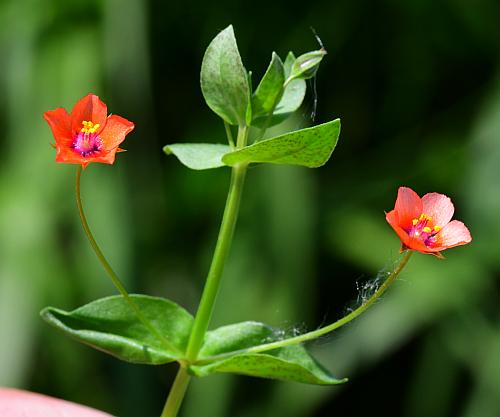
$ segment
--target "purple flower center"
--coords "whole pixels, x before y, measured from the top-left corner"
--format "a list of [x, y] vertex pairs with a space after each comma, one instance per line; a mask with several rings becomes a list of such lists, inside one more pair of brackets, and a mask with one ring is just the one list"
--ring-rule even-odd
[[93, 155], [101, 150], [103, 143], [97, 133], [100, 126], [99, 124], [95, 124], [90, 121], [82, 121], [83, 126], [80, 131], [76, 135], [73, 143], [71, 147], [79, 154], [84, 158]]
[[79, 154], [84, 158], [95, 154], [101, 151], [103, 143], [100, 137], [95, 133], [87, 133], [79, 132], [75, 137], [74, 141], [71, 147]]

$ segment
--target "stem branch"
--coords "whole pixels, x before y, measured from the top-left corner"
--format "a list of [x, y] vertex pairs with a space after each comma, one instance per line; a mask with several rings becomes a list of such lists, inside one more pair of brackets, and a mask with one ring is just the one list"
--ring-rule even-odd
[[224, 120], [224, 124], [227, 138], [230, 146], [234, 149], [235, 145], [232, 134], [230, 125], [225, 121]]

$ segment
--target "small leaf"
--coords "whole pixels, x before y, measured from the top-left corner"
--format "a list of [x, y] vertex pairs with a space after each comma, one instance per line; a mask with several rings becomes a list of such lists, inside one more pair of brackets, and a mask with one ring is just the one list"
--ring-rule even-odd
[[204, 98], [210, 108], [218, 115], [228, 123], [234, 125], [245, 125], [247, 112], [250, 105], [250, 90], [248, 80], [248, 75], [243, 65], [238, 49], [232, 25], [230, 25], [216, 36], [209, 45], [204, 56], [201, 69], [201, 87]]
[[178, 158], [180, 162], [189, 168], [196, 170], [202, 170], [222, 167], [226, 165], [222, 161], [222, 156], [227, 153], [231, 152], [232, 148], [228, 145], [218, 144], [190, 143], [180, 143], [176, 144], [166, 145], [163, 149], [167, 155], [173, 154]]
[[[255, 117], [251, 124], [254, 126], [264, 128], [273, 126], [282, 122], [297, 110], [301, 105], [304, 99], [306, 91], [306, 82], [302, 79], [298, 78], [291, 81], [286, 86], [282, 96], [269, 121], [267, 116]], [[293, 52], [289, 52], [285, 61], [284, 66], [285, 80], [289, 77], [292, 66], [296, 59]]]
[[293, 52], [291, 51], [290, 50], [285, 60], [284, 65], [285, 79], [288, 78], [291, 72], [291, 68], [292, 68], [294, 61], [295, 63], [296, 58]]
[[48, 306], [40, 314], [47, 322], [78, 341], [128, 362], [154, 365], [166, 363], [181, 359], [186, 348], [193, 320], [192, 316], [180, 306], [166, 299], [141, 295], [130, 295], [131, 298], [139, 308], [144, 316], [152, 325], [157, 333], [153, 334], [137, 317], [135, 313], [122, 296], [112, 296], [95, 301], [69, 312]]
[[[236, 353], [203, 365], [194, 365], [190, 367], [190, 371], [197, 376], [205, 376], [215, 372], [226, 373], [235, 373], [257, 377], [324, 385], [339, 384], [347, 381], [335, 378], [312, 358], [304, 347], [300, 345], [292, 345], [263, 353]], [[203, 347], [200, 353], [200, 361], [206, 360], [211, 357], [245, 349], [262, 344], [280, 340], [280, 333], [269, 326], [256, 322], [244, 322], [223, 327], [207, 333]]]
[[276, 106], [281, 98], [285, 76], [283, 64], [281, 60], [277, 54], [273, 52], [271, 61], [265, 73], [254, 94], [252, 102], [253, 114], [253, 118], [256, 118], [268, 115]]
[[340, 132], [340, 119], [336, 120], [313, 127], [300, 130], [269, 139], [258, 142], [244, 148], [225, 154], [222, 158], [222, 162], [227, 165], [231, 166], [241, 163], [267, 163], [301, 165], [308, 167], [319, 167], [326, 163], [330, 157], [337, 143]]

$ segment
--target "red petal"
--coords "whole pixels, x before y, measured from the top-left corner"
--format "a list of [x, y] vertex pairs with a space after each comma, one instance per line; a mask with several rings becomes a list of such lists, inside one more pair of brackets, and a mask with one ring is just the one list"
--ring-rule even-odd
[[72, 143], [71, 122], [71, 117], [64, 108], [57, 108], [57, 109], [48, 111], [44, 113], [44, 118], [48, 123], [51, 129], [57, 144], [68, 146]]
[[99, 98], [99, 97], [93, 94], [89, 94], [77, 102], [73, 108], [71, 115], [72, 119], [72, 131], [76, 133], [82, 129], [82, 121], [90, 121], [95, 124], [99, 124], [100, 126], [98, 134], [105, 126], [107, 115], [107, 107]]
[[437, 241], [438, 246], [433, 247], [431, 251], [439, 251], [453, 247], [470, 243], [472, 239], [469, 231], [467, 227], [461, 221], [453, 220], [446, 225], [436, 236], [438, 240]]
[[134, 124], [126, 119], [116, 115], [112, 115], [108, 117], [105, 127], [99, 135], [104, 144], [104, 149], [109, 150], [115, 149], [125, 140], [125, 136], [134, 129]]
[[115, 160], [115, 156], [117, 151], [117, 148], [107, 151], [103, 151], [98, 154], [98, 155], [94, 156], [90, 156], [86, 158], [87, 163], [95, 162], [109, 164], [113, 164]]
[[77, 153], [72, 149], [68, 147], [57, 146], [56, 162], [61, 163], [69, 163], [86, 165], [85, 160], [82, 156]]
[[394, 210], [393, 210], [386, 214], [386, 219], [387, 221], [398, 235], [402, 242], [409, 239], [408, 233], [399, 226], [399, 220], [398, 213]]
[[432, 217], [432, 224], [442, 227], [449, 223], [453, 216], [454, 212], [454, 207], [449, 197], [445, 195], [437, 193], [428, 193], [422, 197], [423, 213]]
[[393, 210], [385, 215], [387, 221], [395, 231], [398, 235], [404, 247], [426, 253], [428, 249], [423, 242], [419, 239], [410, 237], [406, 231], [399, 225], [400, 223], [397, 210]]
[[418, 251], [422, 253], [428, 253], [432, 252], [424, 243], [423, 241], [418, 238], [412, 237], [411, 237], [406, 241], [403, 243], [409, 248]]
[[404, 228], [408, 228], [412, 226], [412, 220], [419, 217], [422, 213], [423, 207], [422, 202], [419, 196], [411, 189], [407, 187], [400, 187], [398, 190], [398, 194], [397, 199], [395, 205], [395, 210], [398, 212], [399, 226]]

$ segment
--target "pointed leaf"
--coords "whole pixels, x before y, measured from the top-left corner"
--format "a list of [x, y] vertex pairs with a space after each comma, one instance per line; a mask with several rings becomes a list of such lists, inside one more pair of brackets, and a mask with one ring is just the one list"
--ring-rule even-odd
[[227, 165], [231, 166], [241, 163], [267, 163], [301, 165], [308, 167], [318, 167], [326, 163], [330, 157], [337, 143], [340, 132], [340, 119], [336, 120], [313, 127], [289, 133], [273, 138], [261, 141], [241, 149], [225, 154], [222, 158], [222, 162]]
[[192, 316], [180, 306], [166, 299], [141, 295], [130, 295], [132, 299], [142, 312], [143, 316], [151, 323], [155, 330], [155, 334], [139, 320], [136, 314], [122, 296], [112, 296], [95, 301], [69, 312], [48, 306], [40, 314], [47, 322], [76, 340], [128, 362], [154, 365], [167, 363], [180, 359], [186, 348], [193, 320]]
[[238, 49], [232, 25], [230, 25], [216, 36], [209, 45], [204, 56], [201, 69], [201, 86], [203, 95], [209, 107], [218, 115], [228, 123], [234, 125], [245, 125], [250, 99], [250, 90], [248, 80], [248, 75], [243, 65]]
[[290, 50], [285, 60], [284, 65], [285, 78], [286, 80], [289, 76], [291, 72], [292, 67], [296, 59], [296, 58], [293, 52], [291, 51]]
[[[215, 372], [234, 373], [258, 377], [322, 385], [338, 384], [347, 381], [335, 378], [312, 358], [304, 347], [300, 345], [293, 345], [261, 353], [246, 353], [242, 352], [202, 365], [195, 365], [190, 367], [190, 371], [198, 376], [205, 376]], [[204, 345], [200, 353], [200, 361], [205, 361], [210, 357], [241, 350], [262, 344], [280, 340], [282, 334], [277, 330], [258, 322], [244, 322], [223, 327], [207, 333]]]
[[178, 158], [180, 162], [189, 168], [196, 170], [203, 170], [221, 167], [226, 165], [222, 161], [222, 156], [227, 153], [231, 152], [232, 148], [228, 145], [218, 144], [190, 143], [180, 143], [176, 144], [166, 145], [163, 149], [167, 155], [173, 154]]
[[264, 75], [255, 92], [252, 100], [253, 118], [257, 118], [261, 116], [266, 116], [275, 108], [281, 98], [285, 76], [283, 64], [281, 60], [277, 54], [273, 52], [271, 61]]
[[[267, 116], [254, 117], [251, 125], [261, 128], [273, 126], [282, 122], [292, 114], [299, 109], [304, 99], [306, 91], [306, 82], [302, 79], [298, 78], [289, 82], [284, 91], [281, 98], [276, 107], [272, 117], [268, 120]], [[293, 52], [289, 52], [284, 64], [284, 69], [285, 79], [289, 78], [292, 66], [296, 59]]]

